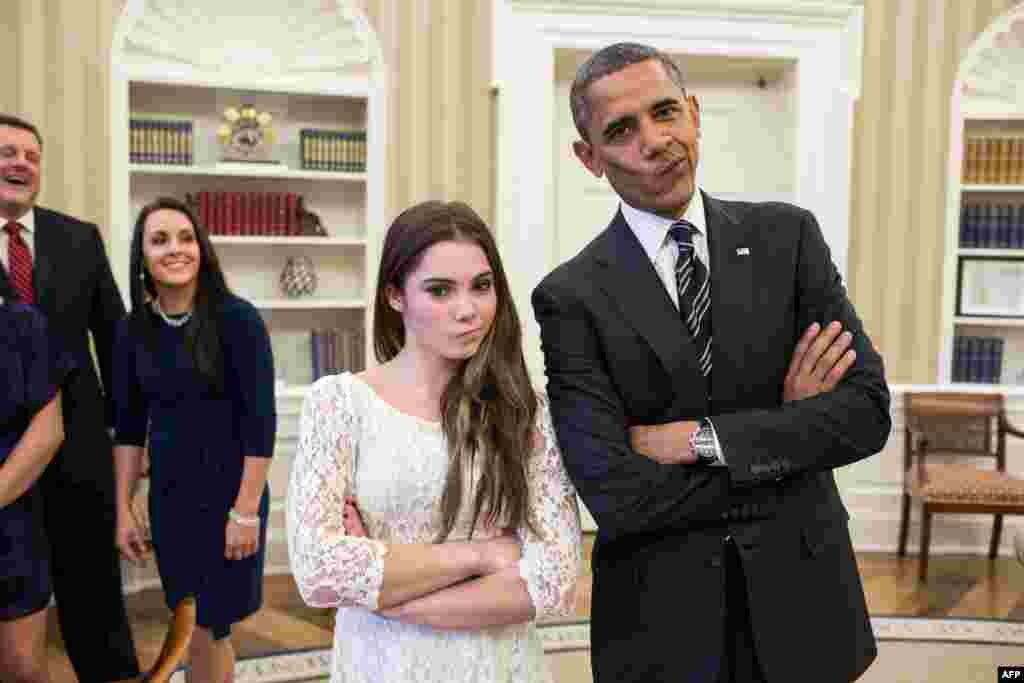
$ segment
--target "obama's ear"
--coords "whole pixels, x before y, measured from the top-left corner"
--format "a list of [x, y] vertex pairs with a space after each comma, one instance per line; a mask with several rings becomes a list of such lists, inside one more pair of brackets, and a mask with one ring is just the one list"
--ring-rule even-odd
[[600, 178], [604, 176], [604, 167], [595, 153], [594, 147], [587, 141], [580, 139], [573, 142], [573, 150], [576, 156], [579, 160], [595, 177]]

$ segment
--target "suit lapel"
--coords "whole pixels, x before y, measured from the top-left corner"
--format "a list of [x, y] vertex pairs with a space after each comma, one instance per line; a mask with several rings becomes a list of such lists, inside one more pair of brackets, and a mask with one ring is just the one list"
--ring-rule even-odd
[[705, 215], [709, 230], [709, 247], [711, 259], [713, 340], [712, 345], [712, 401], [729, 402], [743, 389], [745, 372], [744, 362], [748, 355], [748, 345], [756, 340], [756, 330], [750, 327], [755, 321], [753, 259], [768, 256], [757, 253], [753, 227], [749, 223], [741, 223], [726, 204], [704, 194]]
[[33, 284], [36, 295], [37, 304], [45, 310], [56, 310], [55, 303], [51, 300], [54, 295], [54, 255], [63, 247], [57, 227], [54, 223], [53, 217], [45, 210], [37, 207], [35, 211], [35, 246], [33, 258]]
[[624, 317], [653, 349], [678, 391], [703, 381], [692, 341], [655, 268], [620, 212], [618, 212], [604, 235], [596, 255], [598, 285], [614, 303]]
[[15, 297], [15, 292], [6, 272], [7, 264], [3, 264], [0, 267], [0, 300], [11, 299], [12, 301]]

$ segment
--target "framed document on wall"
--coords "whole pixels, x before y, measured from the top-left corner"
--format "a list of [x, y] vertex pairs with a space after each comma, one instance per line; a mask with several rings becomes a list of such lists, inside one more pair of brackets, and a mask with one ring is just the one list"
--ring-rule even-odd
[[1024, 318], [1024, 257], [961, 257], [959, 263], [957, 307], [958, 315], [965, 316], [1008, 317], [1017, 317]]

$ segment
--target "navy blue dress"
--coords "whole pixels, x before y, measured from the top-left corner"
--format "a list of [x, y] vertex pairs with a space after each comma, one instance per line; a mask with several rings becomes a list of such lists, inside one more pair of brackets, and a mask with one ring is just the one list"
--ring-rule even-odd
[[265, 487], [260, 504], [261, 527], [258, 553], [242, 560], [225, 560], [225, 525], [241, 484], [245, 457], [271, 457], [276, 429], [273, 364], [268, 331], [257, 309], [248, 302], [232, 295], [223, 304], [219, 316], [224, 368], [223, 391], [204, 381], [185, 342], [185, 327], [172, 327], [148, 310], [146, 314], [158, 333], [151, 349], [133, 329], [129, 317], [121, 322], [114, 342], [113, 395], [116, 443], [144, 447], [148, 435], [150, 464], [150, 522], [156, 559], [168, 606], [172, 609], [180, 599], [191, 594], [197, 598], [197, 623], [211, 630], [215, 639], [228, 636], [232, 624], [254, 613], [260, 607], [270, 493]]
[[[7, 460], [37, 413], [51, 401], [66, 382], [75, 365], [71, 355], [57, 349], [48, 335], [44, 316], [27, 304], [0, 304], [0, 437], [0, 467]], [[42, 503], [38, 487], [34, 485], [23, 495], [0, 510], [0, 621], [11, 621], [34, 613], [48, 606], [52, 590], [48, 546], [42, 520]]]

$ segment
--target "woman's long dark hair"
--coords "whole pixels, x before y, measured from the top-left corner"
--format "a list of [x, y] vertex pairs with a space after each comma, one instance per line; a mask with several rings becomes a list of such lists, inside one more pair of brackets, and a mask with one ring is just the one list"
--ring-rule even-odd
[[523, 355], [521, 327], [493, 236], [481, 218], [466, 203], [429, 201], [411, 207], [398, 216], [388, 230], [383, 246], [374, 307], [374, 349], [377, 360], [384, 363], [397, 355], [405, 343], [405, 329], [401, 314], [389, 305], [389, 286], [403, 293], [409, 274], [417, 268], [428, 248], [440, 242], [453, 241], [476, 244], [484, 251], [492, 271], [497, 303], [494, 321], [476, 353], [462, 364], [445, 389], [441, 399], [442, 424], [448, 444], [449, 466], [441, 507], [441, 529], [437, 540], [444, 540], [454, 528], [466, 489], [465, 472], [480, 472], [480, 484], [472, 503], [471, 534], [479, 519], [489, 526], [501, 524], [518, 527], [524, 523], [537, 530], [528, 508], [527, 461], [532, 450], [537, 399], [531, 384]]
[[198, 279], [191, 320], [184, 326], [186, 344], [192, 354], [197, 368], [204, 379], [222, 392], [224, 387], [224, 373], [219, 320], [219, 313], [225, 299], [231, 294], [206, 228], [186, 204], [174, 198], [161, 197], [142, 208], [134, 226], [130, 252], [130, 292], [131, 304], [130, 323], [149, 349], [154, 349], [159, 320], [151, 309], [150, 303], [157, 295], [151, 275], [145, 267], [143, 251], [145, 221], [152, 213], [159, 210], [172, 210], [187, 216], [194, 230], [200, 251]]

